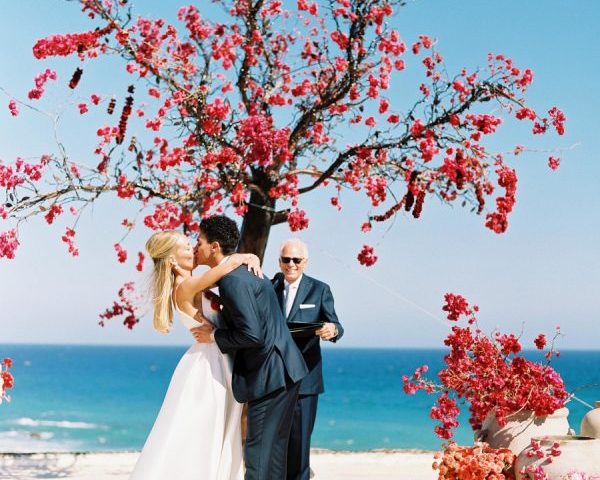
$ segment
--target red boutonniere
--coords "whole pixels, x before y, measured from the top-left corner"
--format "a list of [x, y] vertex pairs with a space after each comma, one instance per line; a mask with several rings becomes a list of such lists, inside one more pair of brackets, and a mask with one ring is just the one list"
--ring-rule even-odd
[[213, 292], [209, 290], [205, 290], [204, 293], [205, 297], [210, 301], [211, 307], [214, 310], [218, 312], [221, 310], [221, 305], [220, 297], [216, 294]]

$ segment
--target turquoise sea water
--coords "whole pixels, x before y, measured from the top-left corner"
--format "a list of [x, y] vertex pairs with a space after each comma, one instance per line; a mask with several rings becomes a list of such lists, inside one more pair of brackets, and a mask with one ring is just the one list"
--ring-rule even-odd
[[[143, 347], [0, 345], [0, 355], [13, 357], [15, 364], [12, 370], [17, 382], [11, 392], [12, 403], [0, 405], [0, 452], [77, 450], [135, 450], [141, 448], [157, 414], [173, 370], [186, 347]], [[341, 450], [364, 450], [382, 448], [406, 448], [437, 449], [441, 441], [433, 435], [434, 422], [427, 417], [434, 398], [421, 393], [415, 396], [403, 395], [401, 376], [424, 364], [430, 365], [430, 373], [437, 372], [442, 364], [443, 350], [348, 349], [350, 348], [324, 348], [324, 362], [326, 391], [320, 399], [317, 423], [313, 437], [313, 447]], [[555, 364], [570, 390], [589, 384], [600, 384], [600, 352], [565, 351]], [[578, 430], [581, 419], [588, 408], [573, 400], [569, 404], [571, 425]], [[577, 397], [591, 404], [600, 397], [600, 386], [577, 390]], [[472, 436], [466, 418], [462, 417], [457, 436], [459, 442], [471, 442]]]

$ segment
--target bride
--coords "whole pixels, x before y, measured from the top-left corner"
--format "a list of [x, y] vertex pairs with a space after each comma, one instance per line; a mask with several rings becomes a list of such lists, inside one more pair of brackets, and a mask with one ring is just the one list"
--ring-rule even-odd
[[[241, 419], [242, 405], [235, 401], [231, 387], [231, 358], [221, 353], [215, 343], [196, 344], [191, 346], [182, 357], [174, 372], [159, 414], [129, 480], [242, 480], [244, 475], [241, 435]], [[243, 264], [256, 274], [262, 276], [259, 259], [255, 255], [235, 254], [226, 262], [211, 269], [199, 276], [191, 276], [194, 265], [194, 251], [187, 237], [176, 231], [164, 231], [153, 234], [146, 244], [146, 249], [154, 262], [153, 281], [154, 326], [159, 332], [168, 333], [175, 316], [188, 330], [200, 326], [205, 320], [219, 325], [219, 312], [218, 297], [207, 290], [224, 276]]]

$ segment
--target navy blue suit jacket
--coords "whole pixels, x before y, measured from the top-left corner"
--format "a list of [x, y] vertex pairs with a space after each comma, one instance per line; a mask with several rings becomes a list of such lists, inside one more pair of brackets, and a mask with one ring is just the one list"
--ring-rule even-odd
[[[334, 300], [329, 286], [325, 283], [303, 274], [299, 284], [296, 294], [287, 322], [329, 322], [337, 325], [338, 335], [332, 341], [338, 341], [342, 336], [344, 331], [339, 321], [334, 308]], [[300, 389], [300, 395], [319, 394], [324, 392], [324, 386], [322, 372], [322, 361], [320, 343], [320, 337], [313, 335], [309, 336], [294, 336], [294, 341], [300, 350], [309, 370], [308, 374], [302, 381]], [[283, 305], [284, 277], [282, 273], [277, 273], [272, 280], [283, 312]]]
[[292, 340], [271, 282], [265, 278], [261, 279], [248, 271], [246, 266], [242, 265], [221, 279], [218, 283], [222, 306], [222, 317], [226, 327], [215, 329], [215, 340], [222, 353], [235, 353], [233, 369], [232, 386], [235, 399], [241, 403], [258, 399], [288, 384], [285, 373], [294, 383], [300, 380], [307, 374], [307, 368], [300, 352]]

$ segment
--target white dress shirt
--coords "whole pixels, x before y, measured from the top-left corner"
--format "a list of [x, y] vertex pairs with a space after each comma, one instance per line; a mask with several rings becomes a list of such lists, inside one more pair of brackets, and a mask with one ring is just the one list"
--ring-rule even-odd
[[285, 313], [285, 317], [288, 317], [292, 308], [297, 292], [299, 284], [302, 278], [302, 273], [295, 281], [290, 284], [284, 278], [284, 293]]

